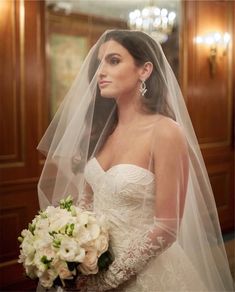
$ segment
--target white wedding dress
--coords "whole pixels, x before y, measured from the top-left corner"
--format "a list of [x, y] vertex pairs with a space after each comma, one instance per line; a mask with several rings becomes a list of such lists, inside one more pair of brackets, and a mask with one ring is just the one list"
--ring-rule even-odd
[[[93, 190], [93, 209], [95, 213], [105, 215], [110, 225], [110, 245], [115, 258], [120, 257], [138, 233], [144, 232], [148, 225], [152, 224], [154, 213], [154, 202], [155, 176], [151, 171], [132, 164], [119, 164], [112, 167], [108, 170], [104, 171], [96, 158], [92, 158], [87, 164], [85, 170], [85, 178]], [[138, 273], [130, 279], [117, 287], [114, 291], [120, 291], [137, 292], [146, 291], [150, 292], [161, 291], [207, 291], [196, 270], [188, 259], [180, 245], [176, 241], [160, 255], [150, 259]], [[143, 212], [143, 200], [145, 196], [145, 212]]]

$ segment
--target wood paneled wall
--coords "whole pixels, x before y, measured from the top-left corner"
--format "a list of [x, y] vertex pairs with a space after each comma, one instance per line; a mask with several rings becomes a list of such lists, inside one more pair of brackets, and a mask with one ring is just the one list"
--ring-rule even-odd
[[[222, 0], [212, 1], [201, 1], [184, 1], [183, 44], [183, 57], [182, 75], [183, 79], [182, 86], [187, 105], [194, 127], [206, 164], [218, 209], [221, 224], [224, 231], [231, 230], [234, 226], [234, 152], [233, 131], [234, 109], [233, 105], [234, 95], [234, 55], [235, 9], [235, 2]], [[218, 55], [216, 61], [216, 71], [214, 76], [211, 76], [209, 69], [209, 46], [201, 44], [197, 44], [194, 40], [196, 36], [201, 36], [216, 31], [221, 33], [228, 32], [233, 40], [223, 55], [223, 48], [218, 47]]]
[[[30, 222], [38, 211], [37, 184], [41, 171], [44, 157], [35, 149], [49, 122], [49, 102], [46, 87], [46, 35], [45, 30], [46, 18], [45, 1], [17, 0], [0, 0], [0, 111], [1, 115], [0, 124], [1, 141], [0, 146], [0, 275], [0, 290], [26, 291], [30, 289], [34, 290], [37, 284], [32, 281], [26, 279], [22, 265], [17, 263], [19, 252], [19, 246], [17, 239], [22, 229], [27, 227]], [[72, 15], [69, 19], [60, 13], [54, 14], [47, 13], [51, 31], [63, 32], [81, 35], [89, 36], [89, 46], [93, 44], [104, 30], [114, 27], [125, 27], [121, 21], [114, 22], [84, 15]]]
[[44, 91], [44, 38], [43, 27], [44, 3], [40, 1], [0, 1], [0, 77], [1, 83], [0, 87], [1, 111], [0, 130], [1, 134], [0, 153], [0, 172], [1, 182], [0, 205], [0, 287], [22, 280], [23, 274], [23, 269], [17, 262], [19, 251], [17, 238], [20, 234], [21, 230], [27, 226], [34, 216], [38, 209], [37, 191], [36, 193], [38, 177], [41, 169], [39, 157], [36, 148], [39, 138], [42, 134], [42, 106]]
[[[38, 209], [38, 204], [36, 187], [43, 163], [43, 157], [38, 154], [36, 147], [48, 123], [49, 117], [49, 112], [45, 80], [45, 12], [44, 1], [9, 0], [0, 0], [0, 111], [1, 115], [0, 124], [1, 141], [0, 146], [0, 228], [0, 291], [7, 290], [25, 291], [36, 286], [33, 281], [26, 282], [22, 267], [17, 262], [19, 252], [17, 238], [21, 231], [34, 216]], [[209, 74], [207, 55], [207, 50], [195, 44], [193, 38], [210, 30], [228, 31], [233, 37], [235, 24], [235, 5], [233, 1], [219, 1], [183, 1], [184, 15], [182, 41], [182, 86], [189, 110], [205, 159], [215, 196], [223, 229], [227, 230], [233, 227], [233, 179], [234, 143], [232, 138], [233, 118], [234, 74], [235, 63], [234, 44], [230, 45], [228, 54], [218, 58], [217, 72], [213, 79]], [[97, 35], [111, 25], [105, 23], [88, 23], [85, 15], [81, 20], [80, 30], [90, 35], [91, 44], [96, 41]], [[56, 22], [59, 16], [53, 16], [54, 25], [53, 30], [58, 28]]]

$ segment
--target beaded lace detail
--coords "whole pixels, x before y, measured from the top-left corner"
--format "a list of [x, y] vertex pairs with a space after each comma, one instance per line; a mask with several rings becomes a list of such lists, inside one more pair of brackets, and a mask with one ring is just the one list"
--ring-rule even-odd
[[[88, 162], [85, 172], [85, 176], [87, 181], [92, 188], [94, 193], [93, 202], [93, 209], [96, 213], [105, 215], [110, 225], [110, 246], [114, 257], [114, 261], [109, 267], [107, 271], [90, 276], [84, 291], [122, 291], [139, 292], [144, 291], [148, 292], [163, 291], [206, 291], [192, 265], [187, 259], [179, 245], [177, 244], [175, 231], [170, 229], [166, 222], [161, 222], [154, 216], [155, 184], [155, 179], [154, 174], [147, 170], [137, 166], [129, 164], [121, 164], [114, 166], [107, 171], [103, 170], [96, 159], [94, 158]], [[195, 287], [191, 290], [189, 287]]]
[[128, 280], [142, 270], [151, 259], [153, 257], [158, 255], [164, 251], [169, 245], [161, 236], [157, 237], [154, 242], [150, 239], [147, 233], [143, 237], [136, 239], [131, 245], [127, 247], [126, 251], [118, 258], [114, 262], [110, 267], [108, 271], [97, 276], [92, 276], [91, 280], [88, 282], [87, 291], [104, 291], [109, 290], [113, 288], [117, 288], [120, 284]]

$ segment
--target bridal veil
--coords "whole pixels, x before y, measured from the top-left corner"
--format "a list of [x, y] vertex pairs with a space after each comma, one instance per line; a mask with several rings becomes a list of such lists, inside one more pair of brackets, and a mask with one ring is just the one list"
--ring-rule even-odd
[[[158, 218], [163, 221], [172, 219], [177, 223], [174, 232], [169, 230], [169, 233], [174, 234], [175, 240], [179, 243], [187, 257], [197, 271], [209, 291], [233, 291], [233, 286], [223, 242], [215, 203], [207, 172], [182, 94], [175, 77], [165, 57], [160, 45], [147, 35], [141, 32], [124, 30], [111, 30], [105, 32], [91, 49], [69, 91], [39, 144], [37, 148], [47, 156], [38, 186], [39, 202], [42, 209], [49, 205], [57, 205], [61, 199], [71, 195], [77, 205], [85, 192], [84, 169], [87, 162], [98, 153], [108, 135], [112, 132], [118, 119], [115, 99], [105, 99], [100, 96], [97, 81], [99, 66], [102, 66], [102, 59], [98, 61], [98, 51], [102, 44], [108, 40], [122, 39], [134, 37], [138, 40], [138, 47], [142, 52], [146, 52], [146, 61], [151, 61], [154, 65], [156, 75], [146, 81], [148, 91], [142, 98], [143, 104], [147, 103], [153, 114], [165, 112], [180, 125], [186, 138], [189, 156], [189, 174], [183, 216], [180, 209], [182, 208], [180, 189], [176, 187], [174, 197], [175, 218]], [[143, 203], [143, 214], [147, 211]], [[155, 95], [160, 98], [151, 98]], [[170, 147], [174, 148], [174, 142]]]

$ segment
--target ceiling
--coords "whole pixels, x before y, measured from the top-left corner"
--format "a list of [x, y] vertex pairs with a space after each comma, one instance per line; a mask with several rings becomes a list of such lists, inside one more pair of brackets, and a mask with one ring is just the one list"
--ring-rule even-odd
[[181, 0], [46, 0], [47, 5], [54, 5], [54, 9], [63, 9], [68, 13], [73, 12], [77, 12], [96, 15], [104, 17], [119, 19], [128, 20], [128, 16], [130, 12], [136, 9], [142, 9], [147, 6], [154, 5], [158, 6], [160, 8], [165, 8], [171, 11], [175, 11], [177, 15], [179, 11], [179, 5]]

